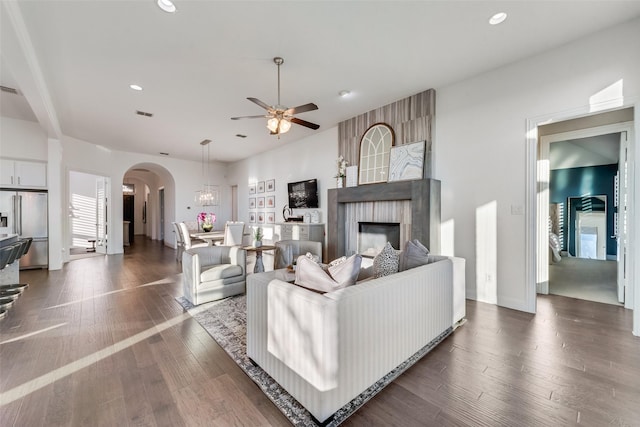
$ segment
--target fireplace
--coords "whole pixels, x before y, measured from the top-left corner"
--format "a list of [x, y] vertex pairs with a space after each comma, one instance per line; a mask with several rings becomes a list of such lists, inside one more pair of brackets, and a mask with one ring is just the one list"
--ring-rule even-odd
[[431, 252], [440, 253], [440, 181], [432, 179], [421, 179], [423, 180], [400, 181], [328, 190], [327, 231], [327, 259], [335, 259], [341, 256], [360, 252], [357, 246], [358, 223], [366, 221], [391, 222], [400, 224], [400, 234], [401, 244], [408, 240], [417, 239], [428, 247]]
[[400, 223], [370, 222], [358, 222], [358, 251], [362, 256], [374, 258], [383, 248], [388, 241], [395, 249], [399, 249], [400, 241]]

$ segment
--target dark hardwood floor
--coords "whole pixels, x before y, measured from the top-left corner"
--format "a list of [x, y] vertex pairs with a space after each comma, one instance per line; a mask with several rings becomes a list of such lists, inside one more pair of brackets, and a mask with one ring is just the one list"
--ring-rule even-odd
[[[128, 425], [155, 426], [205, 425], [210, 426], [288, 426], [288, 421], [214, 341], [173, 299], [181, 294], [175, 251], [156, 242], [138, 237], [124, 255], [79, 259], [66, 264], [62, 271], [23, 271], [20, 278], [32, 284], [0, 323], [0, 426], [123, 426]], [[477, 426], [640, 425], [640, 338], [631, 335], [631, 312], [620, 307], [557, 296], [540, 297], [536, 316], [473, 301], [467, 301], [467, 323], [347, 420], [345, 426], [431, 426], [448, 425]]]

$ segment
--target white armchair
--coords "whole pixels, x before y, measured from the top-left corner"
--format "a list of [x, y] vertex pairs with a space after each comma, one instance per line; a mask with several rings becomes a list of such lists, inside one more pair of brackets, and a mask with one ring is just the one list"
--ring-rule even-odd
[[246, 251], [239, 246], [208, 246], [184, 250], [182, 261], [183, 271], [183, 289], [184, 297], [192, 303], [197, 305], [231, 296], [245, 292], [246, 268]]
[[276, 249], [275, 250], [274, 269], [279, 269], [284, 268], [292, 264], [300, 255], [304, 255], [308, 252], [319, 257], [319, 262], [322, 262], [322, 244], [316, 241], [298, 240], [283, 240], [275, 242]]

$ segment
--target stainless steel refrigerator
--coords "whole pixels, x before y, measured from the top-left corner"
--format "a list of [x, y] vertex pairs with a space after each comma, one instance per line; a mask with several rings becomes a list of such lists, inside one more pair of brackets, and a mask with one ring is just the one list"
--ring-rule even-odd
[[33, 239], [29, 252], [20, 259], [20, 269], [31, 268], [48, 268], [48, 193], [43, 191], [30, 191], [0, 190], [0, 234], [17, 234], [22, 238], [32, 237]]

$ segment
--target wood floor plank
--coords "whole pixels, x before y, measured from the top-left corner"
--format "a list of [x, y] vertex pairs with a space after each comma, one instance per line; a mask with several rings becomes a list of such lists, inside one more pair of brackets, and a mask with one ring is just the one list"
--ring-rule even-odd
[[[42, 376], [41, 385], [0, 407], [0, 426], [83, 426], [88, 425], [169, 426], [289, 426], [287, 419], [200, 325], [186, 313], [174, 299], [182, 293], [180, 264], [175, 261], [175, 252], [164, 245], [138, 236], [122, 255], [81, 259], [65, 264], [61, 271], [30, 270], [21, 272], [21, 278], [32, 284], [0, 325], [0, 355], [0, 393], [11, 393]], [[536, 315], [467, 300], [467, 323], [346, 420], [345, 426], [475, 426], [640, 425], [640, 338], [631, 335], [632, 312], [621, 307], [556, 296], [539, 296]], [[182, 319], [177, 325], [159, 331], [167, 320]], [[77, 367], [75, 362], [89, 357], [91, 363]], [[65, 370], [55, 381], [47, 375]], [[112, 350], [123, 343], [130, 343], [118, 351]]]

